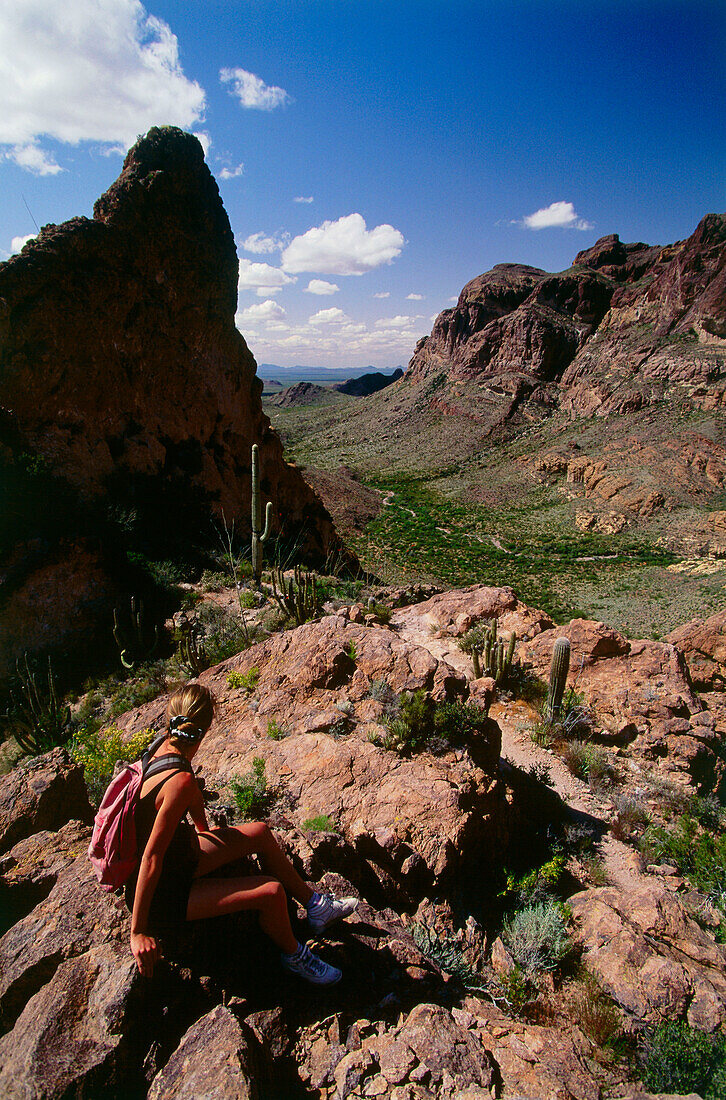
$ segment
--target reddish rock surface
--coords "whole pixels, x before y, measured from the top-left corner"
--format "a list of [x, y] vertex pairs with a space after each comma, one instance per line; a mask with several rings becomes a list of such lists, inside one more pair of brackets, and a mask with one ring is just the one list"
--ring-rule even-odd
[[569, 901], [585, 965], [595, 974], [605, 990], [632, 1016], [653, 1025], [686, 1015], [691, 1025], [707, 1032], [715, 1031], [726, 1019], [726, 952], [686, 912], [677, 897], [660, 884], [651, 881], [627, 891], [606, 887], [575, 894]]
[[[651, 383], [668, 384], [674, 361], [681, 361], [676, 348], [659, 349], [636, 328], [648, 328], [659, 336], [704, 331], [703, 346], [693, 358], [688, 380], [706, 382], [722, 359], [710, 357], [710, 339], [726, 337], [724, 302], [726, 298], [726, 215], [707, 215], [688, 240], [662, 248], [639, 244], [623, 245], [615, 234], [600, 239], [592, 248], [577, 254], [573, 268], [556, 276], [518, 264], [501, 264], [466, 285], [455, 308], [440, 313], [430, 336], [419, 344], [406, 375], [412, 383], [443, 367], [451, 380], [473, 378], [495, 382], [510, 394], [526, 396], [543, 383], [561, 382], [575, 413], [588, 413], [594, 400], [604, 414], [610, 407], [608, 400], [622, 385], [626, 363], [632, 359], [633, 347], [623, 348], [605, 376], [601, 335], [631, 336], [638, 332]], [[615, 398], [620, 409], [627, 398], [621, 391]], [[677, 370], [673, 382], [687, 380]]]
[[[401, 642], [391, 629], [349, 623], [343, 615], [334, 615], [273, 637], [204, 673], [200, 678], [217, 696], [217, 717], [196, 758], [216, 789], [249, 770], [253, 756], [264, 757], [268, 782], [283, 793], [284, 814], [299, 830], [305, 820], [324, 813], [334, 819], [345, 841], [356, 850], [374, 881], [409, 894], [449, 880], [468, 862], [488, 859], [506, 833], [506, 805], [497, 772], [502, 736], [493, 720], [480, 740], [467, 749], [435, 757], [427, 753], [405, 757], [370, 742], [368, 735], [382, 735], [385, 704], [372, 697], [371, 686], [384, 681], [393, 692], [428, 690], [438, 699], [461, 697], [466, 694], [466, 677], [418, 645]], [[120, 719], [125, 731], [161, 727], [166, 699], [161, 698]], [[260, 680], [253, 694], [229, 686], [229, 675], [258, 667]], [[343, 873], [351, 874], [345, 848], [326, 853]], [[273, 718], [284, 734], [279, 740], [267, 735]], [[302, 844], [303, 858], [312, 866], [309, 844]]]
[[667, 637], [667, 641], [678, 647], [684, 655], [694, 685], [701, 691], [726, 691], [726, 609], [704, 620], [693, 620], [673, 630]]

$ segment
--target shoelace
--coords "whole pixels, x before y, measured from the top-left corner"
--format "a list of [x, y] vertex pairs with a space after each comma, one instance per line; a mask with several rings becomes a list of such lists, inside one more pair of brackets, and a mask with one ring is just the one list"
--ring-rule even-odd
[[301, 956], [301, 961], [314, 973], [319, 975], [324, 973], [326, 968], [326, 964], [312, 953], [309, 948], [305, 947], [303, 954]]

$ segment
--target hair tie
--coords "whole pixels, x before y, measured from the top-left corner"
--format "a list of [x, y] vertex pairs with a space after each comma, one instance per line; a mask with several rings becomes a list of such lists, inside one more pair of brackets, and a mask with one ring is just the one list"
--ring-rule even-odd
[[[196, 741], [200, 739], [204, 736], [204, 731], [192, 723], [188, 716], [184, 715], [174, 715], [169, 722], [169, 731], [174, 733], [176, 737], [192, 741]], [[193, 725], [194, 732], [185, 731], [179, 727], [185, 724]]]

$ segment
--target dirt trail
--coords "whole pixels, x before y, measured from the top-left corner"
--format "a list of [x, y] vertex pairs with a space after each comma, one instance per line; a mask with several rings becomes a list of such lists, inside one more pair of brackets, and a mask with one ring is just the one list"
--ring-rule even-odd
[[[500, 725], [502, 736], [502, 757], [516, 768], [526, 771], [536, 765], [547, 765], [553, 788], [568, 808], [574, 820], [581, 815], [595, 819], [601, 824], [603, 835], [599, 848], [608, 880], [618, 888], [632, 887], [641, 879], [636, 852], [627, 845], [617, 840], [607, 829], [610, 810], [607, 802], [591, 792], [588, 784], [575, 777], [553, 751], [542, 747], [531, 740], [530, 731], [538, 715], [531, 705], [521, 700], [501, 700], [491, 707], [490, 714]], [[436, 635], [417, 621], [397, 624], [397, 632], [402, 640], [425, 648], [436, 658], [445, 661], [471, 679], [472, 669], [470, 658], [460, 650], [454, 639]]]

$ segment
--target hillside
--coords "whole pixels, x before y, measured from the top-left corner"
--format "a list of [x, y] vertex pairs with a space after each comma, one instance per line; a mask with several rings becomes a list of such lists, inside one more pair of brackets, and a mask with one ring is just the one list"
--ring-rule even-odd
[[[300, 464], [333, 470], [342, 463], [391, 496], [384, 518], [360, 534], [357, 546], [369, 567], [404, 559], [417, 572], [453, 584], [482, 579], [510, 583], [557, 615], [584, 609], [628, 631], [667, 631], [683, 618], [723, 606], [726, 575], [726, 217], [708, 214], [689, 239], [664, 247], [622, 243], [613, 234], [577, 256], [571, 268], [558, 275], [505, 263], [466, 284], [455, 307], [439, 314], [430, 336], [420, 342], [403, 379], [357, 405], [298, 417], [272, 416], [288, 451]], [[407, 507], [418, 521], [405, 521]]]

